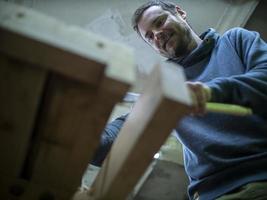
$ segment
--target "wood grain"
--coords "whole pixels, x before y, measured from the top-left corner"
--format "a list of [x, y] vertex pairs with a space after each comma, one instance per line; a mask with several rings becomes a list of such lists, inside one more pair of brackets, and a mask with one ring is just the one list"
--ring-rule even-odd
[[146, 81], [143, 93], [131, 112], [111, 150], [110, 154], [106, 159], [102, 168], [91, 189], [93, 199], [126, 199], [127, 195], [129, 194], [152, 160], [154, 155], [159, 149], [169, 135], [171, 131], [175, 126], [179, 119], [189, 112], [191, 101], [189, 94], [185, 85], [182, 70], [178, 68], [164, 64], [164, 67], [156, 67], [150, 76]]
[[33, 66], [27, 63], [22, 62], [0, 54], [0, 133], [1, 137], [0, 142], [0, 174], [8, 174], [12, 177], [16, 177], [20, 174], [22, 166], [25, 160], [32, 133], [34, 128], [35, 118], [38, 112], [39, 104], [42, 97], [42, 93], [46, 78], [46, 71], [42, 69], [37, 69]]

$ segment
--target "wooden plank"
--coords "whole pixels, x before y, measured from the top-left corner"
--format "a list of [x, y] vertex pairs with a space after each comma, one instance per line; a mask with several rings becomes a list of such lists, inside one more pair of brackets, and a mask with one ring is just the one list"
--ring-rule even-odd
[[5, 56], [0, 53], [0, 133], [1, 137], [0, 142], [0, 174], [8, 174], [12, 177], [18, 176], [20, 172], [26, 156], [34, 125], [34, 123], [43, 89], [46, 77], [46, 73], [45, 70], [37, 69], [33, 66]]
[[32, 173], [32, 182], [45, 185], [65, 191], [71, 195], [80, 186], [82, 176], [94, 152], [99, 143], [101, 133], [115, 104], [120, 101], [128, 89], [128, 85], [123, 83], [106, 78], [98, 87], [94, 87], [90, 86], [55, 75], [48, 88], [48, 92], [42, 111], [42, 115], [39, 126], [40, 136], [35, 143], [37, 147], [38, 151]]
[[[0, 52], [28, 64], [19, 66], [23, 70], [29, 65], [36, 67], [35, 71], [49, 71], [49, 81], [43, 94], [45, 95], [35, 120], [35, 127], [27, 157], [27, 162], [24, 166], [23, 173], [32, 184], [40, 185], [44, 188], [52, 188], [56, 191], [64, 191], [64, 195], [69, 197], [80, 184], [82, 175], [99, 140], [100, 134], [115, 104], [120, 101], [133, 82], [135, 73], [132, 50], [122, 45], [107, 40], [74, 26], [66, 25], [54, 19], [41, 14], [35, 11], [5, 2], [0, 2]], [[27, 89], [31, 89], [31, 85], [26, 85]], [[20, 84], [17, 91], [21, 91]], [[34, 81], [32, 85], [39, 84]], [[21, 163], [16, 167], [21, 168]], [[43, 95], [37, 94], [38, 98]], [[17, 140], [16, 136], [12, 139]]]
[[134, 69], [133, 54], [132, 50], [124, 45], [113, 42], [97, 35], [84, 30], [78, 27], [67, 25], [62, 22], [33, 10], [9, 3], [5, 2], [0, 2], [0, 51], [18, 58], [52, 70], [81, 81], [96, 85], [103, 76], [103, 72], [110, 78], [131, 84], [134, 80]]
[[119, 199], [117, 200], [125, 199], [132, 190], [138, 180], [152, 160], [154, 155], [159, 149], [169, 135], [171, 131], [176, 125], [180, 118], [190, 111], [191, 100], [185, 84], [182, 69], [174, 66], [165, 66], [156, 68], [146, 82], [144, 91], [142, 95], [135, 105], [112, 148], [110, 153], [106, 159], [103, 166], [92, 187], [90, 195], [92, 199]]

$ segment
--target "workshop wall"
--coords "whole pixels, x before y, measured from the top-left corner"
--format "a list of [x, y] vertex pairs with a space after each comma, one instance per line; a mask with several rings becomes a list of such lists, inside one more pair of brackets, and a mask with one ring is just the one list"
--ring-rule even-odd
[[[154, 63], [163, 58], [160, 57], [143, 42], [131, 28], [131, 18], [132, 14], [136, 8], [147, 0], [111, 0], [55, 0], [6, 0], [4, 1], [12, 2], [30, 7], [54, 17], [55, 17], [69, 24], [73, 24], [105, 36], [115, 41], [119, 41], [129, 45], [139, 50], [135, 52], [137, 65], [140, 72], [149, 72]], [[259, 1], [257, 0], [172, 0], [175, 2], [187, 11], [188, 21], [197, 33], [201, 33], [210, 27], [216, 28], [219, 32], [223, 32], [231, 27], [238, 26], [243, 26]]]

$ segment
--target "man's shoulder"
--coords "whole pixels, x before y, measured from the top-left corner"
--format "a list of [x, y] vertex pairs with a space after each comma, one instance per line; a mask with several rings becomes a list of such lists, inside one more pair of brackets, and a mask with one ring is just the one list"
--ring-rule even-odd
[[244, 28], [239, 27], [235, 27], [233, 28], [232, 28], [226, 31], [222, 36], [225, 37], [237, 39], [240, 38], [249, 37], [255, 34], [255, 32], [248, 30]]

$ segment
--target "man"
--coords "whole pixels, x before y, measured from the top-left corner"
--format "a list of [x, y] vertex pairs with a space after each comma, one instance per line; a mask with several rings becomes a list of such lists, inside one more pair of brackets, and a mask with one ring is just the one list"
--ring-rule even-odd
[[[188, 24], [186, 20], [186, 12], [174, 4], [166, 1], [154, 0], [145, 4], [135, 11], [133, 18], [133, 28], [146, 43], [171, 62], [177, 63], [184, 67], [185, 73], [188, 80], [187, 84], [191, 91], [195, 104], [194, 115], [185, 117], [176, 127], [177, 137], [183, 145], [183, 150], [185, 162], [185, 169], [190, 181], [188, 192], [190, 199], [208, 200], [213, 199], [225, 200], [236, 199], [267, 199], [267, 110], [266, 106], [267, 100], [267, 45], [260, 37], [258, 33], [239, 28], [231, 29], [221, 36], [211, 28], [199, 37]], [[207, 101], [230, 103], [250, 107], [253, 111], [253, 116], [240, 117], [223, 114], [205, 113], [205, 105]], [[107, 126], [103, 135], [102, 141], [109, 135], [116, 136], [127, 116], [122, 116]], [[109, 144], [113, 142], [112, 137], [108, 137]]]

